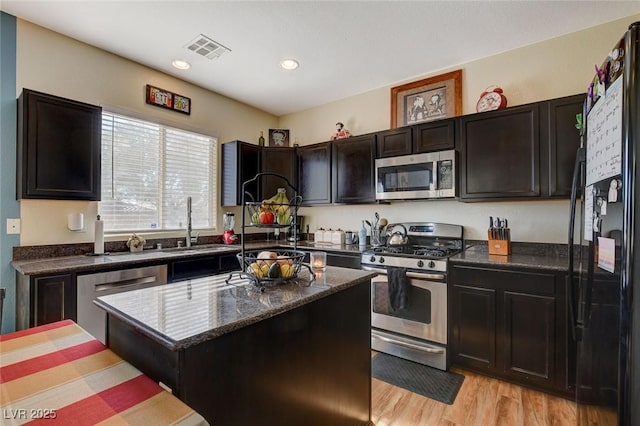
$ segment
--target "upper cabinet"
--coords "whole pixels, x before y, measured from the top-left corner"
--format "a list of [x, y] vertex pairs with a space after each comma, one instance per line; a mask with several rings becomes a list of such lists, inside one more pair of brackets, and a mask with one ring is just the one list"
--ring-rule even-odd
[[535, 197], [540, 195], [539, 116], [538, 103], [486, 113], [468, 115], [460, 118], [461, 135], [460, 140], [461, 173], [460, 186], [460, 195], [462, 199], [477, 199]]
[[72, 200], [100, 200], [101, 162], [101, 134], [102, 112], [101, 107], [25, 89], [18, 99], [17, 198]]
[[542, 159], [548, 167], [543, 169], [549, 186], [543, 187], [544, 195], [551, 197], [569, 197], [571, 192], [572, 176], [577, 150], [580, 144], [579, 132], [576, 128], [576, 116], [582, 113], [583, 105], [586, 95], [581, 94], [552, 100], [543, 103], [541, 110], [541, 123], [542, 127], [541, 136], [545, 142], [541, 147]]
[[413, 153], [420, 153], [453, 149], [455, 145], [455, 136], [456, 118], [438, 120], [413, 126]]
[[[242, 187], [244, 182], [254, 177], [260, 170], [260, 159], [261, 161], [260, 147], [256, 145], [236, 140], [222, 144], [222, 206], [233, 206], [242, 205]], [[248, 194], [246, 200], [249, 201], [257, 201], [261, 200], [258, 189], [259, 185], [257, 180], [246, 186], [245, 190]]]
[[455, 138], [456, 118], [440, 120], [404, 127], [376, 133], [377, 158], [399, 156], [436, 151], [453, 149], [455, 145]]
[[305, 146], [298, 148], [298, 188], [299, 192], [302, 197], [302, 205], [310, 205], [327, 204], [331, 203], [331, 152], [332, 144], [328, 142]]
[[305, 146], [298, 148], [298, 172], [299, 192], [302, 197], [302, 205], [345, 204], [375, 203], [374, 179], [375, 173], [374, 168], [376, 145], [376, 134], [368, 134], [345, 139]]
[[581, 113], [584, 95], [572, 96], [484, 113], [459, 117], [459, 136], [457, 148], [460, 152], [460, 200], [467, 201], [566, 197], [570, 195], [573, 167], [579, 142], [579, 133], [575, 126], [577, 114]]
[[[249, 143], [236, 140], [222, 144], [222, 206], [236, 206], [242, 204], [242, 189], [243, 183], [255, 177], [257, 173], [265, 172], [277, 174], [286, 177], [292, 185], [296, 186], [296, 155], [295, 148], [268, 148]], [[250, 183], [245, 188], [245, 201], [260, 201], [275, 195], [278, 187], [286, 187], [282, 179], [269, 175]], [[289, 199], [293, 199], [293, 194], [290, 189], [287, 195]]]
[[[262, 148], [261, 172], [273, 173], [287, 178], [292, 186], [297, 186], [296, 178], [297, 176], [297, 160], [295, 148], [281, 147], [274, 147], [270, 148]], [[261, 187], [262, 199], [270, 198], [276, 194], [278, 188], [282, 187], [286, 188], [288, 200], [292, 200], [294, 196], [293, 190], [287, 186], [283, 180], [275, 176], [267, 175], [262, 177]]]
[[381, 132], [376, 134], [377, 154], [377, 158], [381, 158], [388, 157], [408, 155], [412, 153], [412, 127], [403, 127]]
[[376, 139], [375, 134], [369, 134], [332, 142], [332, 186], [333, 202], [346, 204], [369, 203], [375, 202], [375, 143]]

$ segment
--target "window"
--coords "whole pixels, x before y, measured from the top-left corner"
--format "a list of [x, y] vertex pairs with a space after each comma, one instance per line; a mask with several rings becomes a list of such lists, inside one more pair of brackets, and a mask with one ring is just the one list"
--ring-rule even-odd
[[100, 205], [100, 214], [105, 223], [105, 231], [115, 232], [132, 231], [175, 230], [186, 228], [187, 216], [186, 205], [188, 196], [192, 196], [192, 227], [200, 229], [215, 229], [217, 203], [215, 196], [217, 142], [215, 138], [103, 111], [102, 126], [102, 199]]

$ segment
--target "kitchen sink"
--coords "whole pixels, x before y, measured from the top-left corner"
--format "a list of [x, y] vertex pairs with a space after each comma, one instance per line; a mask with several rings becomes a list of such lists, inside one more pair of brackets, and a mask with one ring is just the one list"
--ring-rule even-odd
[[178, 252], [201, 251], [216, 251], [229, 250], [230, 248], [229, 246], [214, 244], [207, 245], [197, 245], [189, 247], [179, 247], [163, 248], [159, 251], [164, 252]]

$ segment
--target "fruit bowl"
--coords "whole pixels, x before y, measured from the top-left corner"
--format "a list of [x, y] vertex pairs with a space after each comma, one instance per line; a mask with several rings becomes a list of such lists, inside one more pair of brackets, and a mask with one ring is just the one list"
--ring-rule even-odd
[[290, 250], [264, 251], [244, 251], [244, 258], [241, 252], [237, 254], [237, 258], [242, 266], [242, 270], [248, 275], [250, 279], [256, 283], [270, 282], [275, 283], [288, 281], [296, 278], [301, 268], [306, 265], [303, 264], [305, 253], [297, 250]]
[[300, 196], [296, 196], [290, 202], [282, 203], [266, 200], [262, 202], [247, 202], [245, 203], [249, 217], [250, 224], [253, 226], [264, 227], [281, 227], [292, 226], [294, 219], [294, 212], [300, 204], [302, 199]]

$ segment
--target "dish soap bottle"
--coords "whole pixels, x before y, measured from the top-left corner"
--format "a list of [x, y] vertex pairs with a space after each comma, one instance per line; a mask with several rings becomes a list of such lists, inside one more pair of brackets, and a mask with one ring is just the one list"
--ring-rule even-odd
[[364, 249], [366, 247], [367, 233], [365, 226], [364, 220], [362, 220], [361, 225], [361, 227], [358, 234], [358, 239], [359, 247], [360, 249]]

